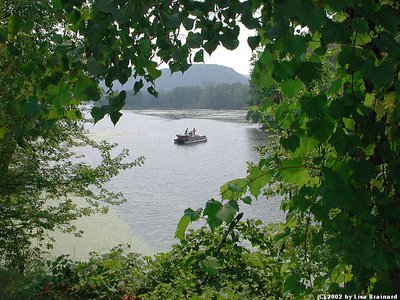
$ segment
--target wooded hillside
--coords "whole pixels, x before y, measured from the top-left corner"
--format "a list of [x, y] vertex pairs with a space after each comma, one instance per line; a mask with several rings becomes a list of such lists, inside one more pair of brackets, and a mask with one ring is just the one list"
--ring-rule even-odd
[[186, 109], [190, 108], [203, 109], [242, 109], [246, 107], [249, 101], [249, 92], [248, 77], [238, 73], [231, 68], [219, 65], [205, 64], [207, 65], [194, 65], [184, 73], [179, 72], [171, 74], [170, 69], [162, 69], [162, 75], [155, 82], [155, 87], [158, 93], [158, 98], [146, 92], [141, 92], [135, 93], [134, 88], [133, 77], [129, 79], [127, 83], [122, 86], [118, 81], [114, 82], [113, 88], [117, 90], [123, 87], [127, 90], [125, 109], [147, 109], [151, 108], [164, 109]]
[[[220, 84], [225, 83], [230, 84], [237, 83], [248, 84], [249, 77], [238, 73], [231, 68], [225, 66], [213, 64], [194, 64], [187, 70], [183, 74], [180, 72], [173, 73], [167, 68], [160, 69], [161, 73], [160, 77], [155, 80], [155, 87], [158, 92], [163, 91], [170, 91], [177, 87], [188, 86], [204, 86], [205, 84], [212, 83]], [[135, 82], [135, 78], [131, 76], [123, 86], [117, 79], [113, 83], [113, 90], [119, 91], [123, 89], [128, 90], [132, 90]], [[102, 81], [101, 85], [105, 90], [105, 85]], [[151, 85], [145, 83], [146, 88]]]
[[135, 95], [133, 91], [128, 92], [126, 102], [125, 109], [146, 109], [150, 108], [165, 109], [186, 109], [190, 108], [201, 109], [244, 109], [248, 103], [249, 95], [249, 86], [241, 83], [225, 84], [208, 83], [203, 86], [189, 86], [177, 87], [170, 91], [165, 92], [161, 91], [157, 98], [147, 93], [140, 92]]

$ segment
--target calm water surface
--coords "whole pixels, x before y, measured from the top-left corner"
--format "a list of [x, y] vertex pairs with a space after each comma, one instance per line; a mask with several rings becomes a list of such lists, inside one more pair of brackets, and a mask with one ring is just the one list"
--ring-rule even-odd
[[[267, 141], [267, 136], [254, 125], [245, 122], [245, 111], [224, 111], [196, 110], [194, 111], [126, 111], [115, 128], [109, 120], [103, 120], [90, 129], [90, 136], [97, 140], [105, 139], [111, 142], [117, 142], [121, 148], [128, 148], [133, 158], [143, 155], [146, 159], [144, 165], [123, 172], [108, 186], [114, 190], [123, 192], [128, 201], [116, 208], [119, 218], [128, 225], [132, 231], [153, 253], [169, 250], [171, 244], [177, 242], [174, 238], [175, 227], [187, 207], [195, 208], [204, 207], [206, 201], [214, 197], [218, 199], [220, 186], [230, 180], [246, 175], [246, 161], [258, 161], [258, 154], [253, 148]], [[279, 211], [279, 199], [265, 199], [251, 205], [241, 207], [247, 218], [260, 218], [266, 222], [275, 222], [283, 219], [283, 213]], [[173, 143], [174, 135], [195, 127], [199, 135], [206, 134], [209, 142], [189, 145], [177, 145]]]

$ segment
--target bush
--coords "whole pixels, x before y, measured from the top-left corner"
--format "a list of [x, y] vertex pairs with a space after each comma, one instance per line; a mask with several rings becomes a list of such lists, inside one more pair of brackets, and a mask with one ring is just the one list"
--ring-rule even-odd
[[60, 256], [56, 260], [47, 263], [47, 272], [43, 272], [36, 276], [36, 280], [29, 286], [30, 291], [37, 297], [56, 299], [62, 296], [62, 300], [66, 297], [76, 297], [76, 299], [124, 299], [128, 300], [135, 299], [133, 296], [138, 288], [142, 284], [144, 269], [144, 261], [139, 254], [131, 253], [127, 253], [122, 246], [115, 247], [108, 253], [101, 255], [91, 252], [89, 261], [85, 262], [78, 262], [70, 260], [67, 256]]
[[214, 232], [204, 227], [196, 231], [190, 230], [182, 244], [175, 245], [170, 252], [158, 254], [153, 260], [148, 262], [144, 283], [139, 294], [146, 299], [179, 299], [183, 298], [196, 299], [272, 299], [281, 297], [282, 278], [280, 271], [282, 263], [273, 247], [273, 236], [276, 226], [260, 227], [261, 222], [248, 221], [239, 224], [232, 230], [228, 230], [228, 226], [219, 228]]
[[323, 272], [327, 262], [322, 249], [309, 249], [307, 256], [312, 256], [321, 262], [316, 264], [304, 258], [304, 249], [294, 246], [295, 242], [286, 237], [278, 225], [263, 226], [261, 221], [248, 220], [244, 222], [238, 222], [235, 226], [223, 225], [212, 231], [206, 227], [190, 231], [182, 242], [173, 246], [171, 251], [164, 253], [158, 253], [154, 258], [144, 257], [134, 253], [127, 253], [123, 247], [119, 246], [102, 255], [92, 252], [88, 262], [71, 261], [67, 256], [62, 256], [50, 262], [39, 272], [31, 274], [29, 285], [19, 289], [32, 297], [8, 298], [10, 299], [119, 299], [123, 300], [152, 299], [279, 299], [289, 299], [295, 290], [305, 284], [311, 286], [312, 282], [300, 282], [292, 278], [312, 278], [316, 272]]

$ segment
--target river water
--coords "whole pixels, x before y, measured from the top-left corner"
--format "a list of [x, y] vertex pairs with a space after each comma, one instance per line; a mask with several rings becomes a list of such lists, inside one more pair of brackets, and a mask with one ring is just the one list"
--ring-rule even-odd
[[[168, 251], [171, 245], [177, 241], [174, 237], [176, 226], [185, 209], [190, 207], [194, 209], [205, 206], [206, 202], [212, 198], [219, 199], [219, 187], [230, 180], [246, 176], [246, 161], [258, 161], [258, 154], [254, 148], [259, 145], [268, 142], [268, 137], [256, 125], [245, 122], [245, 111], [228, 111], [193, 110], [189, 111], [123, 111], [123, 115], [115, 128], [109, 119], [102, 120], [90, 129], [90, 135], [93, 139], [119, 143], [120, 148], [129, 148], [131, 157], [146, 156], [144, 165], [125, 171], [116, 177], [108, 186], [111, 190], [122, 191], [127, 199], [126, 203], [116, 207], [116, 214], [121, 222], [131, 230], [140, 245], [139, 251], [151, 254], [161, 251]], [[251, 206], [245, 205], [241, 207], [245, 218], [259, 218], [266, 222], [275, 222], [283, 220], [284, 216], [279, 209], [280, 201], [276, 199], [260, 199]], [[198, 135], [207, 135], [208, 141], [204, 143], [185, 145], [177, 145], [173, 143], [174, 135], [195, 127]], [[123, 232], [108, 232], [107, 234], [117, 235]], [[92, 230], [99, 230], [94, 221]], [[106, 222], [100, 226], [108, 226]]]

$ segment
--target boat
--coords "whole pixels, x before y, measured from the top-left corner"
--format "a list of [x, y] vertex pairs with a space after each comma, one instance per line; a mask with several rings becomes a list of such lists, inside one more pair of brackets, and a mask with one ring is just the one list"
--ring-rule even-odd
[[203, 136], [197, 135], [187, 135], [189, 134], [183, 135], [177, 134], [175, 140], [174, 138], [174, 143], [177, 144], [190, 144], [195, 143], [206, 142], [207, 140], [207, 138], [204, 134]]

